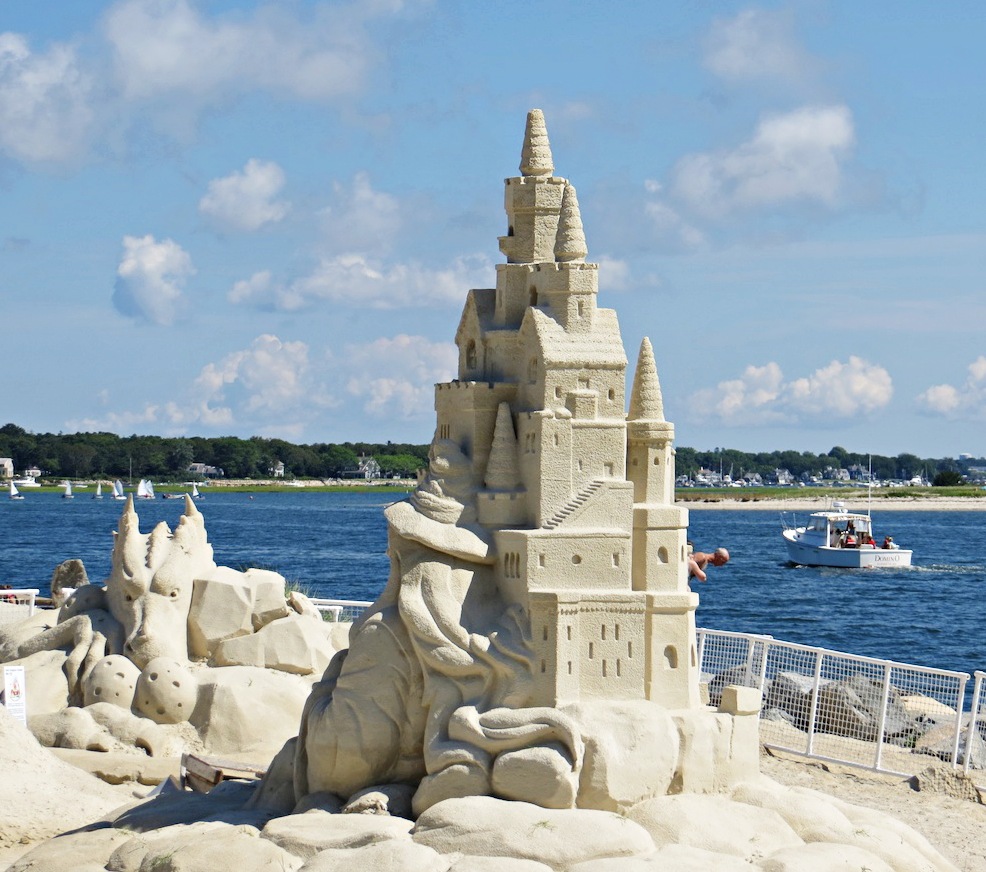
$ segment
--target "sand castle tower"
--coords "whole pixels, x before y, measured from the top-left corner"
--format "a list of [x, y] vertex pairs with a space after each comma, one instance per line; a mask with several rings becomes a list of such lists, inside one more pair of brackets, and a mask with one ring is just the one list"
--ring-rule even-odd
[[437, 437], [455, 441], [472, 460], [474, 477], [482, 484], [477, 501], [478, 522], [493, 534], [497, 548], [496, 580], [503, 598], [520, 604], [529, 614], [534, 654], [535, 705], [557, 706], [583, 699], [648, 699], [675, 710], [699, 705], [694, 613], [699, 598], [688, 589], [685, 538], [687, 511], [673, 506], [673, 425], [665, 421], [653, 353], [646, 339], [637, 365], [629, 417], [625, 411], [626, 358], [615, 311], [598, 307], [598, 265], [590, 262], [575, 187], [555, 173], [543, 114], [535, 109], [528, 114], [519, 175], [504, 181], [508, 231], [499, 244], [508, 261], [497, 266], [497, 288], [470, 290], [455, 339], [459, 350], [458, 380], [436, 387]]

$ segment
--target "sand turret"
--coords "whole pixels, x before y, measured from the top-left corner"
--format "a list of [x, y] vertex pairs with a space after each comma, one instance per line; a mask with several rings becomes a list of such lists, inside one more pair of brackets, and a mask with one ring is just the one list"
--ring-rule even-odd
[[559, 221], [554, 250], [555, 260], [561, 262], [584, 262], [588, 252], [575, 187], [570, 184], [566, 184], [564, 190]]
[[554, 171], [553, 160], [543, 112], [539, 109], [534, 109], [528, 112], [519, 170], [523, 176], [551, 176]]

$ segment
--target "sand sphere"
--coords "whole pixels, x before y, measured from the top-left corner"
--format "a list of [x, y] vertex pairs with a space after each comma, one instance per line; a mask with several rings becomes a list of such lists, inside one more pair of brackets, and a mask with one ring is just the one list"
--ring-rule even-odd
[[83, 688], [83, 699], [86, 706], [101, 702], [109, 703], [129, 710], [132, 705], [140, 671], [134, 663], [123, 655], [110, 655], [99, 660], [85, 681]]
[[192, 714], [198, 695], [198, 684], [190, 669], [175, 659], [159, 656], [150, 661], [141, 673], [137, 683], [137, 690], [133, 706], [135, 711], [160, 724], [173, 724], [187, 721]]

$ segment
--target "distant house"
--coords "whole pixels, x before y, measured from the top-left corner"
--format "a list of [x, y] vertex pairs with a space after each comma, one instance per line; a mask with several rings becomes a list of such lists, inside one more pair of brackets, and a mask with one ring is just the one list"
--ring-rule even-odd
[[347, 478], [377, 479], [381, 478], [381, 468], [378, 462], [372, 457], [364, 457], [359, 457], [357, 468], [343, 471], [342, 477]]
[[276, 478], [283, 478], [285, 475], [285, 467], [284, 462], [277, 460], [270, 468], [271, 475]]
[[24, 473], [24, 478], [38, 478], [42, 476], [42, 472], [37, 466], [33, 466], [26, 469]]
[[219, 478], [224, 476], [224, 471], [220, 468], [202, 463], [198, 462], [192, 462], [188, 468], [188, 472], [194, 476], [200, 476], [204, 478]]
[[787, 468], [776, 468], [770, 478], [777, 484], [783, 486], [789, 486], [794, 484], [795, 478]]
[[13, 460], [10, 458], [0, 457], [0, 479], [12, 479], [14, 475], [14, 469]]

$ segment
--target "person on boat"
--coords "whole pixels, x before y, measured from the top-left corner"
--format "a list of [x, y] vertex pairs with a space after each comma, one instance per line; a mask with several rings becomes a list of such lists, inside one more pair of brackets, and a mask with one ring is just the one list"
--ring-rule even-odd
[[729, 562], [730, 557], [726, 548], [720, 547], [711, 553], [696, 551], [691, 551], [688, 558], [689, 570], [689, 578], [694, 577], [703, 583], [707, 580], [706, 568], [710, 563], [714, 566], [722, 566]]
[[884, 549], [893, 549], [897, 547], [892, 537], [890, 536], [886, 536], [883, 542], [882, 547]]
[[856, 527], [851, 520], [846, 526], [846, 531], [843, 535], [842, 540], [842, 548], [855, 548], [859, 541], [856, 537]]

